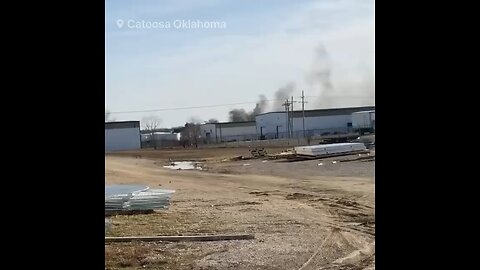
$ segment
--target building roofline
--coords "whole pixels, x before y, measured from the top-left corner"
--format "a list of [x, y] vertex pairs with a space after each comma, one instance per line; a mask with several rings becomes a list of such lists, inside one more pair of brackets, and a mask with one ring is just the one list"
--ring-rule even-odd
[[366, 110], [364, 111], [359, 111], [354, 113], [368, 113], [375, 112], [375, 110]]
[[237, 121], [233, 122], [226, 122], [212, 123], [208, 123], [202, 124], [202, 126], [210, 124], [214, 125], [215, 128], [220, 128], [239, 127], [247, 127], [252, 126], [252, 127], [256, 126], [256, 121]]
[[227, 124], [242, 124], [251, 123], [255, 123], [255, 121], [254, 120], [250, 121], [241, 121], [229, 122], [225, 122], [209, 123], [204, 123], [200, 125], [213, 124], [215, 125], [220, 124], [218, 125]]
[[105, 129], [114, 129], [131, 128], [138, 128], [140, 131], [140, 121], [120, 121], [116, 122], [105, 122]]
[[[335, 108], [319, 109], [309, 110], [305, 110], [306, 114], [308, 112], [328, 112], [337, 111], [348, 110], [363, 109], [375, 107], [374, 105], [370, 105], [372, 106], [368, 106], [350, 107]], [[264, 115], [268, 114], [279, 113], [285, 113], [285, 111], [275, 111], [273, 112], [269, 112], [257, 114], [256, 116]], [[302, 113], [302, 110], [295, 110], [293, 111], [296, 115], [298, 113]], [[371, 110], [363, 110], [366, 111], [373, 111]]]
[[105, 124], [109, 124], [122, 123], [140, 123], [140, 121], [108, 121], [110, 122], [105, 122]]
[[215, 124], [240, 124], [251, 123], [255, 123], [255, 120], [251, 120], [253, 121], [242, 121], [226, 122], [221, 122]]

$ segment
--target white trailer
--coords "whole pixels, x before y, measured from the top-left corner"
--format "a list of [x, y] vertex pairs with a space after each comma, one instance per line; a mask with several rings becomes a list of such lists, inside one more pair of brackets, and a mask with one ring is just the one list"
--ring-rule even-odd
[[364, 111], [352, 113], [352, 125], [353, 129], [362, 133], [365, 131], [374, 131], [375, 129], [375, 111], [373, 110], [371, 111]]

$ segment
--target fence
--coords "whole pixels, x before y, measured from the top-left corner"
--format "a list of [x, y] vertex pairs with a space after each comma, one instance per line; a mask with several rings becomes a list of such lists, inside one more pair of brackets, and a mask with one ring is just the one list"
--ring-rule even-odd
[[202, 138], [201, 141], [204, 144], [226, 143], [231, 142], [251, 141], [264, 140], [289, 139], [293, 139], [312, 138], [324, 136], [334, 135], [349, 134], [353, 132], [353, 128], [349, 127], [339, 127], [341, 128], [318, 129], [305, 130], [295, 131], [290, 133], [286, 132], [272, 132], [260, 134], [237, 135], [235, 136], [224, 136], [216, 138]]
[[285, 132], [281, 133], [266, 133], [261, 136], [256, 134], [242, 136], [228, 137], [224, 137], [220, 142], [210, 141], [211, 142], [204, 141], [198, 146], [202, 148], [219, 147], [280, 147], [284, 146], [286, 147], [303, 145], [307, 145], [336, 142], [343, 142], [350, 139], [354, 139], [361, 134], [351, 127], [341, 128], [317, 129], [305, 130], [305, 137], [303, 131], [296, 131], [290, 134]]
[[348, 139], [352, 139], [360, 135], [363, 131], [359, 133], [351, 127], [341, 128], [319, 129], [305, 130], [305, 137], [303, 131], [296, 131], [289, 134], [285, 132], [273, 133], [240, 135], [234, 136], [226, 136], [219, 138], [210, 138], [210, 141], [205, 138], [199, 138], [197, 144], [193, 143], [188, 143], [184, 146], [181, 141], [156, 141], [156, 143], [149, 141], [142, 142], [142, 148], [153, 148], [156, 144], [156, 148], [187, 147], [211, 148], [214, 147], [274, 147], [306, 145], [316, 144], [328, 142], [341, 142]]
[[[309, 140], [302, 138], [293, 138], [291, 139], [279, 139], [263, 140], [243, 141], [225, 142], [221, 143], [209, 144], [205, 144], [198, 146], [201, 148], [206, 148], [227, 147], [279, 147], [286, 146], [284, 147], [300, 145], [305, 145], [309, 144]], [[314, 141], [310, 140], [310, 144]]]
[[165, 140], [162, 139], [158, 140], [154, 140], [142, 141], [141, 144], [141, 148], [160, 148], [175, 147], [180, 146], [180, 142], [179, 141], [171, 140]]

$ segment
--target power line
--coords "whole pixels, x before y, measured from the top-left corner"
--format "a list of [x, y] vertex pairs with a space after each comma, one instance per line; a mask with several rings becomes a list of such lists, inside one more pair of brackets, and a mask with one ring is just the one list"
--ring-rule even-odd
[[343, 95], [317, 95], [315, 96], [304, 96], [307, 97], [320, 97], [337, 98], [366, 98], [371, 96], [359, 96]]
[[[155, 112], [162, 111], [181, 110], [192, 109], [209, 108], [216, 107], [231, 106], [238, 105], [257, 104], [258, 102], [257, 100], [256, 102], [252, 102], [234, 103], [227, 104], [207, 105], [201, 106], [181, 107], [171, 108], [155, 109], [149, 110], [129, 111], [109, 112], [104, 113], [106, 114], [117, 114], [136, 113]], [[263, 100], [268, 102], [275, 101], [283, 101], [281, 100]]]
[[[257, 101], [253, 102], [246, 102], [236, 103], [224, 104], [208, 105], [200, 106], [180, 107], [164, 108], [160, 109], [144, 110], [128, 111], [106, 112], [105, 113], [106, 115], [119, 114], [142, 113], [153, 112], [167, 111], [182, 110], [195, 109], [210, 108], [217, 107], [232, 106], [241, 105], [256, 104], [260, 101]], [[306, 97], [324, 97], [345, 98], [365, 98], [368, 96], [303, 96]], [[280, 102], [285, 100], [281, 100], [271, 99], [273, 100], [263, 100], [266, 102]]]

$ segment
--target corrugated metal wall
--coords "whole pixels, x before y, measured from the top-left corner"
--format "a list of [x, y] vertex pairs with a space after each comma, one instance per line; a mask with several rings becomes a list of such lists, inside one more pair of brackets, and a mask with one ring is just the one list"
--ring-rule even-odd
[[105, 151], [108, 152], [112, 151], [129, 150], [135, 150], [141, 148], [140, 137], [140, 132], [139, 128], [121, 128], [119, 129], [105, 129]]

